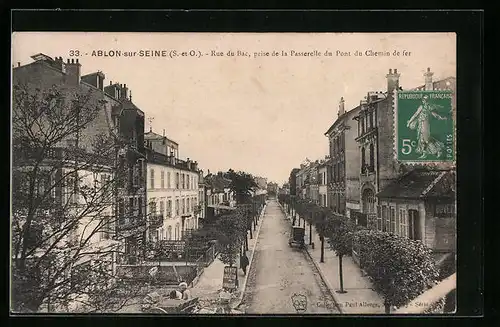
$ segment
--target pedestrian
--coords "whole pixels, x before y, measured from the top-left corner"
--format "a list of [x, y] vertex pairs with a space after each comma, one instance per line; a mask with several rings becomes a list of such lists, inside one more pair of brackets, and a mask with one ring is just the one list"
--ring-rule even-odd
[[182, 299], [185, 300], [189, 300], [191, 298], [190, 293], [191, 292], [187, 289], [188, 287], [188, 286], [186, 282], [181, 282], [179, 285], [180, 291], [182, 294]]
[[248, 257], [247, 257], [245, 252], [243, 252], [240, 256], [240, 267], [243, 271], [243, 272], [246, 277], [246, 271], [248, 264], [249, 266], [249, 261]]

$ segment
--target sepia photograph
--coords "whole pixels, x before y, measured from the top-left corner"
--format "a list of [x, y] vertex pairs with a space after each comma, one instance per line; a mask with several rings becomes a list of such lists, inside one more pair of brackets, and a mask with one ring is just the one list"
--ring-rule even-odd
[[256, 314], [343, 315], [454, 314], [456, 310], [456, 138], [456, 33], [259, 33], [13, 32], [12, 37], [11, 87], [10, 306], [11, 314], [142, 314], [169, 315], [252, 315]]

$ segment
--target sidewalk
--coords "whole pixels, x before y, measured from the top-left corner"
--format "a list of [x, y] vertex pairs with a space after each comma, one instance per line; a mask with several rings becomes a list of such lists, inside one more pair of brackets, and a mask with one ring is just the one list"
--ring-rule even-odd
[[[218, 257], [207, 267], [205, 267], [203, 272], [199, 277], [197, 281], [191, 289], [191, 295], [194, 297], [198, 297], [204, 301], [216, 303], [218, 299], [219, 294], [222, 290], [223, 280], [223, 274], [225, 265]], [[238, 277], [239, 285], [238, 290], [233, 293], [233, 298], [231, 301], [231, 307], [235, 307], [239, 305], [242, 299], [246, 286], [248, 273], [251, 266], [255, 247], [262, 224], [262, 219], [267, 206], [265, 205], [262, 211], [257, 225], [255, 231], [252, 230], [253, 237], [248, 236], [248, 248], [247, 255], [249, 259], [249, 267], [247, 267], [247, 276], [244, 275], [242, 270], [239, 267], [239, 260], [236, 265], [238, 268]]]
[[[350, 256], [344, 256], [342, 261], [343, 265], [343, 280], [344, 290], [348, 292], [343, 294], [335, 292], [340, 289], [339, 270], [339, 260], [334, 251], [330, 249], [329, 243], [325, 240], [324, 259], [324, 263], [320, 263], [321, 253], [321, 242], [314, 225], [312, 227], [312, 240], [314, 244], [314, 250], [309, 243], [309, 225], [306, 221], [305, 228], [305, 237], [306, 249], [319, 271], [323, 279], [331, 290], [343, 313], [348, 314], [384, 314], [385, 311], [383, 298], [376, 292], [372, 289], [372, 285], [367, 276], [364, 276], [359, 267]], [[304, 225], [301, 218], [301, 226]]]

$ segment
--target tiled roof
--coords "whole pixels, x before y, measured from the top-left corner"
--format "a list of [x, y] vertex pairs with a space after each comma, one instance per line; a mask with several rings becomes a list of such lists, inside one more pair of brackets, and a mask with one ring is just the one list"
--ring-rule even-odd
[[207, 175], [209, 176], [205, 176], [205, 183], [209, 186], [215, 190], [219, 191], [223, 191], [225, 188], [229, 188], [230, 184], [231, 184], [231, 180], [228, 179], [217, 175]]
[[390, 184], [377, 194], [377, 197], [382, 198], [415, 198], [444, 197], [454, 197], [454, 182], [455, 184], [454, 172], [447, 170], [438, 170], [416, 169], [399, 178], [398, 180]]

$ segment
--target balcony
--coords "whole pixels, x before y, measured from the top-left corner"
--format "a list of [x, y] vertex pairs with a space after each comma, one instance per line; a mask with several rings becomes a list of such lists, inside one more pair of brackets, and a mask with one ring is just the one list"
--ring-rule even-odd
[[367, 176], [373, 173], [375, 173], [375, 167], [372, 165], [364, 165], [361, 169], [361, 175]]
[[149, 216], [149, 226], [152, 228], [157, 228], [162, 226], [163, 224], [163, 216], [159, 214], [154, 214]]
[[144, 216], [137, 214], [133, 215], [130, 215], [126, 217], [121, 217], [118, 219], [117, 228], [118, 231], [129, 231], [134, 232], [134, 228], [138, 230], [135, 232], [140, 232], [144, 230], [142, 230], [146, 225], [146, 221], [144, 217]]

